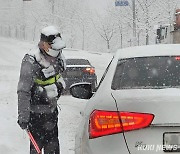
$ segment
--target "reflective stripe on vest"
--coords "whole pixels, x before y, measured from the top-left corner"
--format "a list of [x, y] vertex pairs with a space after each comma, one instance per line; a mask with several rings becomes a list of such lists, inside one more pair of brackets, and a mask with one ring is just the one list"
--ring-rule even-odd
[[46, 85], [50, 85], [56, 82], [61, 76], [59, 73], [58, 75], [57, 75], [54, 77], [50, 78], [46, 80], [35, 79], [35, 81], [33, 81], [39, 85], [46, 86]]

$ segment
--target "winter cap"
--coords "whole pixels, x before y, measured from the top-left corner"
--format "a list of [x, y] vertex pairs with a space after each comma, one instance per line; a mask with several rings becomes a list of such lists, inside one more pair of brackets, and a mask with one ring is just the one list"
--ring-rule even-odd
[[59, 32], [55, 26], [48, 26], [44, 28], [43, 28], [41, 32], [43, 34], [47, 36], [51, 35], [55, 35], [59, 33]]
[[41, 36], [40, 40], [45, 42], [52, 43], [52, 42], [56, 37], [60, 37], [61, 39], [61, 36], [59, 32], [56, 27], [52, 26], [48, 26], [48, 27], [43, 28], [41, 32]]
[[56, 27], [52, 26], [48, 26], [48, 27], [43, 28], [41, 32], [41, 38], [40, 40], [48, 43], [51, 47], [52, 48], [48, 50], [50, 51], [46, 53], [49, 54], [51, 56], [55, 57], [59, 54], [60, 50], [61, 50], [66, 47], [66, 45], [64, 41], [63, 42], [60, 34]]

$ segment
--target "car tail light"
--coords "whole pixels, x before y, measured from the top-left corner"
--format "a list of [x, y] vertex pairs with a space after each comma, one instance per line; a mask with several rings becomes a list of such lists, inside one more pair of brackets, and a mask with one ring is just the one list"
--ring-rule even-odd
[[129, 131], [147, 127], [150, 125], [154, 117], [154, 115], [153, 114], [145, 113], [127, 112], [106, 111], [96, 110], [91, 113], [90, 118], [89, 128], [90, 138], [94, 138], [102, 136], [114, 134], [123, 132], [124, 131]]
[[174, 58], [177, 60], [180, 60], [180, 56], [178, 56]]
[[92, 67], [88, 67], [86, 68], [82, 71], [87, 72], [91, 74], [94, 74], [95, 73], [95, 69]]

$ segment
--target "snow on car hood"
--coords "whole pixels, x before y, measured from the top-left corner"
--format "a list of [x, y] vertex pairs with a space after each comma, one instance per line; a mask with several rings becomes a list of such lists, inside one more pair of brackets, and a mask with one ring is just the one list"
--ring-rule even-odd
[[168, 88], [166, 89], [134, 89], [118, 90], [112, 91], [112, 94], [116, 101], [118, 106], [119, 111], [139, 112], [144, 113], [151, 113], [155, 115], [155, 117], [152, 123], [155, 124], [179, 123], [180, 123], [180, 111], [179, 113], [180, 105], [180, 89], [176, 88]]

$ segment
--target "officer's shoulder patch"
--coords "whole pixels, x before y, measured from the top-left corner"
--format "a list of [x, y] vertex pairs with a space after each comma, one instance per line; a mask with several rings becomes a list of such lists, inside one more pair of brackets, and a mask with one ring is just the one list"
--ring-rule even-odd
[[27, 61], [31, 63], [32, 65], [35, 61], [34, 56], [30, 55], [31, 54], [26, 54], [23, 59], [23, 61]]
[[35, 60], [34, 56], [30, 55], [29, 56], [29, 61], [30, 63], [34, 63], [35, 61]]

